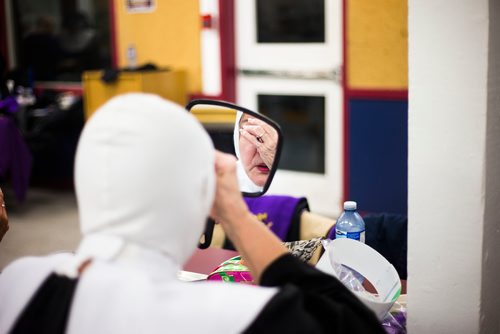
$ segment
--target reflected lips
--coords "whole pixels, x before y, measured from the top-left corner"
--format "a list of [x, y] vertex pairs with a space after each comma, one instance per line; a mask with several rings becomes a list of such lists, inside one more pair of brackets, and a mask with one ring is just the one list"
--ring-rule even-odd
[[265, 173], [269, 173], [269, 168], [264, 164], [259, 164], [261, 165], [257, 165], [258, 170], [261, 172]]

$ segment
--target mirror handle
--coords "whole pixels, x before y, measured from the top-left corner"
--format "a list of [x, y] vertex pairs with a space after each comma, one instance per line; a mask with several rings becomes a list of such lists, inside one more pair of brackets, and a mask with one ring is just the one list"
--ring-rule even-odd
[[214, 229], [215, 222], [212, 218], [207, 218], [204, 234], [204, 239], [203, 243], [199, 242], [198, 247], [198, 248], [203, 249], [205, 249], [209, 247], [212, 241]]

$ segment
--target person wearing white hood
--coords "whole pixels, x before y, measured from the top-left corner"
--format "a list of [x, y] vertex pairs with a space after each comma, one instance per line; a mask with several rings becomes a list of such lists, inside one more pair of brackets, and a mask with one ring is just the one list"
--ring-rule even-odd
[[[83, 238], [76, 253], [22, 258], [9, 265], [0, 276], [0, 333], [250, 333], [315, 332], [384, 333], [375, 315], [337, 280], [299, 261], [289, 254], [277, 238], [248, 211], [239, 191], [234, 157], [215, 151], [208, 135], [194, 117], [179, 106], [155, 96], [143, 94], [128, 94], [109, 100], [87, 123], [80, 138], [75, 163], [75, 181], [81, 228]], [[176, 278], [177, 272], [195, 249], [209, 213], [224, 229], [246, 261], [254, 277], [263, 287], [213, 282], [185, 283]]]

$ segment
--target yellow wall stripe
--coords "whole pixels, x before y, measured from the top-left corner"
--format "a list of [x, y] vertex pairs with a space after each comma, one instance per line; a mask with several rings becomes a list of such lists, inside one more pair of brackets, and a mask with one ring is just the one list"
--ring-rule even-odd
[[349, 89], [408, 89], [408, 60], [407, 1], [403, 0], [346, 0], [346, 18], [347, 22], [346, 41], [347, 73], [347, 84]]

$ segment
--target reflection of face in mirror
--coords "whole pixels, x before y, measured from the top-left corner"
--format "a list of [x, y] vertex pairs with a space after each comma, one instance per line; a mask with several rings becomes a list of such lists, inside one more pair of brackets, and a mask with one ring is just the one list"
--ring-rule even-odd
[[228, 153], [235, 154], [237, 159], [237, 172], [240, 190], [248, 196], [257, 196], [262, 194], [265, 188], [270, 182], [270, 175], [274, 173], [272, 168], [276, 160], [279, 143], [280, 133], [265, 117], [250, 111], [241, 110], [239, 106], [233, 105], [220, 101], [205, 103], [205, 101], [194, 101], [188, 105], [188, 109], [203, 125], [211, 137], [216, 149]]
[[263, 187], [266, 183], [276, 155], [276, 148], [278, 137], [276, 130], [266, 123], [250, 115], [238, 112], [235, 123], [234, 138], [235, 150], [238, 160], [238, 172], [241, 190], [247, 192], [255, 192], [262, 191]]

